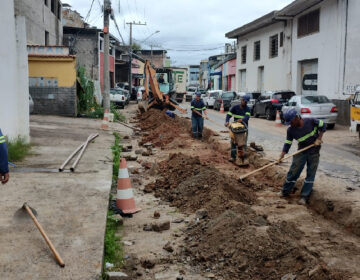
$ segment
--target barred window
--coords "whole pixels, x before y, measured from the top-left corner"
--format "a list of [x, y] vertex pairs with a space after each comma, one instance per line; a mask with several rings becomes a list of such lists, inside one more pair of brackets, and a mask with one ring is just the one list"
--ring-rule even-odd
[[246, 64], [247, 48], [247, 46], [242, 46], [241, 51], [241, 62], [242, 64]]
[[319, 20], [320, 14], [320, 10], [319, 9], [309, 13], [298, 18], [298, 32], [297, 36], [300, 37], [309, 35], [313, 33], [319, 32], [319, 25], [320, 21]]
[[254, 60], [257, 61], [255, 60], [260, 60], [260, 41], [256, 41], [255, 43], [254, 41]]
[[269, 40], [269, 54], [270, 58], [273, 58], [278, 56], [278, 34], [271, 36]]

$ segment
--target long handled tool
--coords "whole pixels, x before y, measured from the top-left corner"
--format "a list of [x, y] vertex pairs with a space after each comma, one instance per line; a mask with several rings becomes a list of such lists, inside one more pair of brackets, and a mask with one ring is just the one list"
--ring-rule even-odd
[[137, 131], [141, 131], [141, 129], [130, 126], [122, 122], [118, 122], [118, 123], [123, 125], [124, 126]]
[[54, 255], [57, 261], [61, 267], [64, 267], [65, 265], [62, 259], [50, 240], [44, 230], [40, 224], [37, 220], [33, 212], [27, 204], [26, 201], [23, 206], [23, 209], [25, 209], [32, 219], [38, 229]]
[[266, 165], [258, 169], [252, 171], [248, 173], [241, 176], [240, 175], [240, 180], [242, 180], [249, 176], [254, 174], [260, 171], [277, 164], [286, 159], [292, 157], [305, 151], [315, 146], [315, 144], [312, 144], [308, 146], [302, 149], [301, 149], [294, 153], [284, 157], [281, 161], [278, 161], [273, 162]]

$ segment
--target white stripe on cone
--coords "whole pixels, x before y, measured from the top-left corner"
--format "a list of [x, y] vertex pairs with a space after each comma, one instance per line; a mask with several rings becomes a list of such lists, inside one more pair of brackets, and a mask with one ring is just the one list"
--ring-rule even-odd
[[133, 198], [133, 192], [131, 188], [128, 189], [123, 190], [119, 190], [118, 188], [117, 193], [117, 199], [128, 199]]
[[119, 168], [118, 178], [129, 178], [129, 176], [128, 169], [126, 168], [121, 168], [120, 170]]

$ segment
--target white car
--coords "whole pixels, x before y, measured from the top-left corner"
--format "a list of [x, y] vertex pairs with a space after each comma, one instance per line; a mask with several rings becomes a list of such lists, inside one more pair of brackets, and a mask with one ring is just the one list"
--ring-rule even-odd
[[116, 107], [125, 108], [126, 103], [126, 99], [127, 99], [125, 95], [121, 89], [110, 89], [110, 100]]
[[185, 98], [186, 101], [192, 101], [194, 94], [197, 92], [198, 88], [196, 87], [188, 87]]
[[207, 108], [213, 108], [216, 100], [220, 97], [223, 91], [221, 90], [211, 90], [207, 92], [207, 95], [204, 101]]

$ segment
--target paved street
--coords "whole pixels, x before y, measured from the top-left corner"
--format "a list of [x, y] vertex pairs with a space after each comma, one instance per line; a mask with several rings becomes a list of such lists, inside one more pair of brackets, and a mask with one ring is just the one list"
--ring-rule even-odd
[[[357, 135], [350, 133], [347, 127], [337, 126], [333, 129], [327, 131], [324, 136], [324, 142], [321, 154], [321, 158], [319, 170], [329, 176], [345, 180], [349, 186], [356, 186], [360, 187], [360, 144]], [[276, 159], [280, 154], [286, 134], [286, 126], [277, 127], [273, 121], [252, 117], [249, 122], [249, 143], [254, 141], [258, 144], [263, 146], [268, 158]], [[205, 126], [220, 133], [225, 139], [230, 139], [227, 133], [221, 133], [227, 130], [224, 126], [225, 118], [225, 114], [219, 112], [211, 109], [207, 109], [208, 115], [211, 121], [205, 120]], [[189, 103], [182, 103], [183, 107], [188, 108], [188, 116], [191, 117]], [[296, 151], [297, 147], [295, 143], [291, 148], [290, 153]]]

